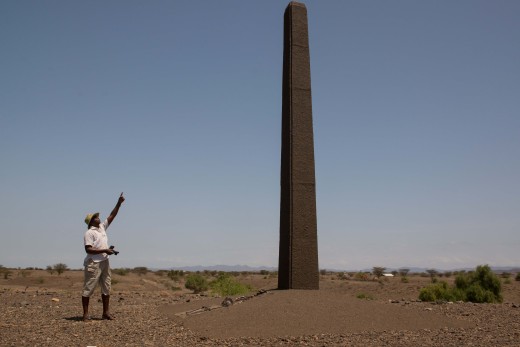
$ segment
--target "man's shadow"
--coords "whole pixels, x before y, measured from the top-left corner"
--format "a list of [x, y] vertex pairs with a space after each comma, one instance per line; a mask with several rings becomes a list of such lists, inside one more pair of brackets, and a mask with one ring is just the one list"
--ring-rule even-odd
[[[64, 319], [69, 321], [73, 321], [82, 322], [83, 320], [83, 316], [75, 316], [71, 317], [65, 317]], [[104, 320], [101, 318], [89, 317], [89, 319], [85, 322], [94, 321], [99, 321]]]

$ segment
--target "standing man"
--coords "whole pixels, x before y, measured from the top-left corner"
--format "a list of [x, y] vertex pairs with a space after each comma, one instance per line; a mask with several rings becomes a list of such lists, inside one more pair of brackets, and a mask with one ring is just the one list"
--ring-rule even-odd
[[105, 221], [102, 224], [99, 217], [99, 212], [87, 215], [84, 222], [88, 225], [88, 229], [84, 235], [84, 244], [87, 255], [84, 261], [84, 285], [82, 295], [83, 317], [83, 322], [89, 319], [88, 311], [89, 305], [89, 299], [98, 283], [100, 284], [102, 295], [103, 310], [102, 319], [111, 320], [115, 318], [109, 313], [109, 304], [111, 284], [111, 272], [109, 264], [109, 255], [118, 253], [109, 247], [106, 230], [114, 219], [118, 212], [121, 205], [125, 200], [122, 192], [115, 207]]

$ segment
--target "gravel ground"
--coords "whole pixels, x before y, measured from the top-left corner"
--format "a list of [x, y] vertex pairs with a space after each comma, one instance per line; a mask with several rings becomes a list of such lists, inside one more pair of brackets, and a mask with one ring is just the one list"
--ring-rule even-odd
[[[434, 305], [427, 303], [400, 301], [391, 303], [386, 300], [365, 301], [359, 300], [350, 302], [360, 313], [365, 304], [367, 310], [376, 310], [375, 314], [389, 311], [385, 319], [375, 320], [379, 324], [363, 331], [364, 316], [358, 315], [345, 316], [340, 323], [330, 318], [331, 312], [316, 313], [312, 307], [323, 305], [323, 295], [328, 298], [327, 291], [317, 296], [320, 300], [311, 299], [299, 306], [309, 307], [312, 317], [305, 315], [300, 316], [301, 322], [327, 320], [327, 324], [340, 327], [338, 332], [298, 334], [293, 334], [289, 328], [284, 335], [272, 334], [272, 328], [284, 323], [284, 317], [272, 307], [273, 302], [286, 302], [287, 291], [268, 294], [274, 301], [267, 306], [261, 296], [241, 304], [180, 319], [168, 314], [177, 305], [177, 312], [189, 307], [202, 307], [217, 300], [188, 294], [174, 295], [170, 292], [147, 292], [131, 291], [113, 292], [112, 297], [112, 312], [117, 318], [113, 321], [100, 320], [102, 305], [93, 298], [90, 311], [93, 319], [87, 323], [81, 322], [81, 299], [76, 291], [0, 288], [0, 346], [228, 346], [288, 346], [292, 345], [311, 346], [520, 346], [520, 305], [512, 303], [494, 304], [482, 304], [460, 303]], [[261, 336], [247, 336], [238, 323], [235, 327], [220, 324], [225, 320], [230, 321], [248, 308], [253, 312], [258, 309], [273, 310], [273, 318], [267, 323], [260, 314], [255, 321], [266, 333]], [[417, 316], [421, 324], [408, 324], [406, 329], [385, 329], [389, 321], [406, 320]], [[424, 316], [428, 313], [436, 314], [431, 328], [424, 327]], [[437, 326], [438, 317], [445, 318], [446, 327]], [[356, 328], [349, 330], [348, 318]], [[220, 319], [210, 316], [218, 313]]]

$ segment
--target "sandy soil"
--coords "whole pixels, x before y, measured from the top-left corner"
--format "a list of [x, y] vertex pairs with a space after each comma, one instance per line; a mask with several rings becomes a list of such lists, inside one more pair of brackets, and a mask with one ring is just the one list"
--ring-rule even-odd
[[[91, 322], [81, 322], [80, 292], [82, 283], [82, 271], [68, 271], [60, 276], [48, 274], [44, 271], [34, 271], [24, 276], [15, 270], [11, 279], [0, 279], [0, 346], [246, 346], [300, 345], [307, 346], [520, 346], [520, 282], [504, 283], [504, 304], [474, 304], [468, 303], [436, 304], [417, 302], [419, 289], [428, 283], [428, 278], [410, 277], [410, 283], [401, 283], [397, 277], [385, 282], [340, 280], [330, 275], [322, 277], [319, 291], [283, 291], [271, 290], [243, 302], [193, 315], [177, 315], [183, 312], [202, 308], [219, 306], [223, 298], [195, 295], [183, 290], [171, 290], [172, 286], [183, 286], [157, 274], [116, 276], [112, 296], [112, 312], [117, 318], [113, 321], [101, 321], [101, 303], [96, 298], [91, 300]], [[238, 276], [241, 282], [250, 283], [257, 289], [272, 289], [276, 287], [276, 278], [265, 278], [259, 275]], [[360, 293], [373, 299], [357, 299]]]

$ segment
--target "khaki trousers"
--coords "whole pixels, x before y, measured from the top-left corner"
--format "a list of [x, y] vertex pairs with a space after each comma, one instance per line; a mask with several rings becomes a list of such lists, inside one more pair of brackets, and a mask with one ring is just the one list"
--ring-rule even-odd
[[90, 297], [93, 293], [98, 283], [100, 284], [102, 295], [110, 295], [111, 285], [111, 272], [109, 264], [109, 259], [100, 262], [96, 262], [89, 260], [84, 270], [84, 285], [83, 289], [82, 296], [86, 297]]

